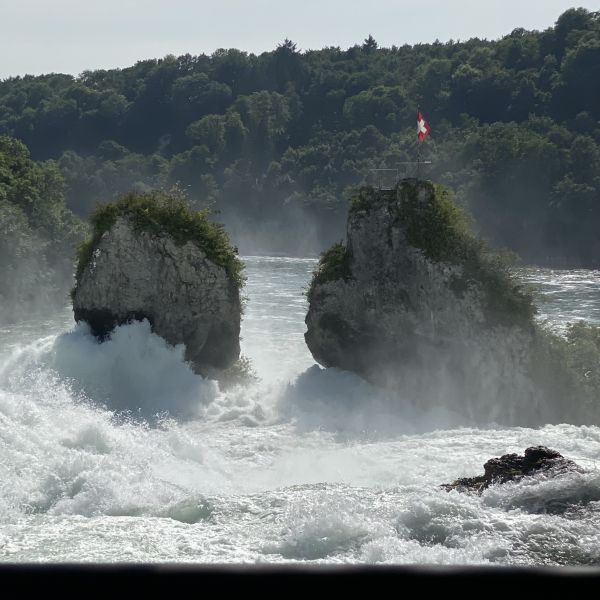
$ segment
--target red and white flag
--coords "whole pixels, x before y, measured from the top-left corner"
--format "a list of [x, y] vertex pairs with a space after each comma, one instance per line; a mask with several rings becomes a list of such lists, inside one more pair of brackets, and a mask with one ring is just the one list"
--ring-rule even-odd
[[419, 141], [424, 141], [428, 135], [430, 131], [430, 127], [423, 117], [419, 110], [417, 113], [417, 127], [418, 137]]

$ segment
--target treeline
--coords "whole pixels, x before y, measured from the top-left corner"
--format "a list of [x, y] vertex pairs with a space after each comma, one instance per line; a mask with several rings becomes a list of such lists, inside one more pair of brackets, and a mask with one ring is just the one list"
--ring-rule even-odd
[[419, 105], [433, 129], [422, 156], [432, 161], [428, 176], [453, 188], [459, 203], [471, 210], [482, 233], [496, 245], [511, 247], [529, 261], [576, 266], [600, 266], [600, 14], [574, 8], [561, 15], [553, 27], [541, 32], [518, 29], [498, 41], [478, 40], [380, 48], [372, 37], [346, 50], [335, 47], [301, 53], [290, 40], [259, 56], [236, 50], [220, 50], [211, 55], [184, 56], [142, 61], [127, 69], [87, 71], [76, 77], [56, 74], [13, 78], [0, 82], [0, 131], [23, 139], [36, 159], [54, 158], [65, 178], [67, 205], [84, 216], [98, 200], [108, 200], [129, 189], [167, 188], [177, 184], [186, 189], [197, 204], [218, 210], [242, 250], [316, 251], [342, 236], [350, 188], [368, 181], [371, 168], [396, 168], [400, 163], [414, 160], [416, 151], [415, 112]]
[[63, 191], [63, 178], [54, 162], [36, 163], [30, 159], [27, 148], [20, 141], [0, 135], [0, 322], [24, 318], [31, 312], [46, 311], [64, 306], [68, 299], [68, 291], [73, 281], [73, 257], [76, 244], [85, 236], [86, 228], [82, 221], [66, 208]]

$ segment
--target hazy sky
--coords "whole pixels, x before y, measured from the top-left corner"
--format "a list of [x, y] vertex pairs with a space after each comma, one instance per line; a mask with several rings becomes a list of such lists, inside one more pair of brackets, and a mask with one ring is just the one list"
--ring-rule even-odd
[[209, 53], [216, 49], [233, 47], [256, 53], [272, 49], [286, 37], [292, 39], [302, 50], [333, 46], [350, 47], [372, 34], [381, 46], [409, 44], [475, 37], [494, 39], [511, 32], [514, 28], [545, 29], [566, 9], [577, 5], [599, 11], [600, 2], [551, 0], [208, 0], [0, 0], [0, 78], [16, 75], [61, 72], [77, 74], [86, 69], [124, 67], [146, 58], [158, 58], [170, 53], [175, 55]]

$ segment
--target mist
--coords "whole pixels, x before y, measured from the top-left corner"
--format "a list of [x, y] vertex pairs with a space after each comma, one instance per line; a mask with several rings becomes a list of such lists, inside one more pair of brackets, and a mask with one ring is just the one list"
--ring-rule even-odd
[[214, 215], [213, 220], [221, 222], [225, 225], [231, 239], [242, 255], [276, 255], [300, 257], [315, 257], [333, 244], [345, 238], [345, 213], [340, 210], [327, 212], [308, 207], [299, 202], [292, 200], [288, 202], [282, 200], [280, 204], [261, 219], [241, 216], [234, 211], [229, 211]]
[[49, 242], [33, 235], [28, 240], [28, 249], [24, 252], [15, 251], [16, 239], [6, 235], [0, 245], [0, 281], [3, 285], [0, 289], [0, 324], [17, 323], [23, 320], [43, 318], [52, 315], [69, 304], [69, 293], [74, 284], [74, 260], [69, 256], [50, 263], [44, 251]]

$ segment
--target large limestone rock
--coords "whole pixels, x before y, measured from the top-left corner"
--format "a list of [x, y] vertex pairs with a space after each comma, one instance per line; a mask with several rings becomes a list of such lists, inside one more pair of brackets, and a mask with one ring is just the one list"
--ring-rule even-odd
[[536, 339], [531, 302], [500, 269], [496, 269], [474, 236], [462, 231], [461, 217], [448, 198], [439, 198], [441, 191], [428, 182], [409, 179], [401, 181], [396, 189], [387, 191], [363, 190], [353, 204], [348, 218], [346, 246], [338, 245], [324, 255], [309, 292], [306, 342], [315, 359], [324, 366], [353, 371], [375, 384], [398, 390], [403, 401], [427, 408], [438, 406], [457, 411], [476, 421], [529, 424], [561, 420], [564, 413], [560, 400], [550, 402], [532, 383], [531, 349]]
[[238, 359], [240, 351], [239, 341], [241, 310], [239, 289], [223, 267], [215, 265], [193, 241], [178, 246], [170, 235], [136, 231], [129, 217], [120, 216], [94, 247], [91, 259], [80, 274], [73, 298], [75, 320], [88, 322], [96, 336], [103, 338], [116, 325], [147, 318], [155, 332], [173, 345], [184, 343], [186, 348], [185, 356], [197, 373], [208, 376], [229, 367]]

